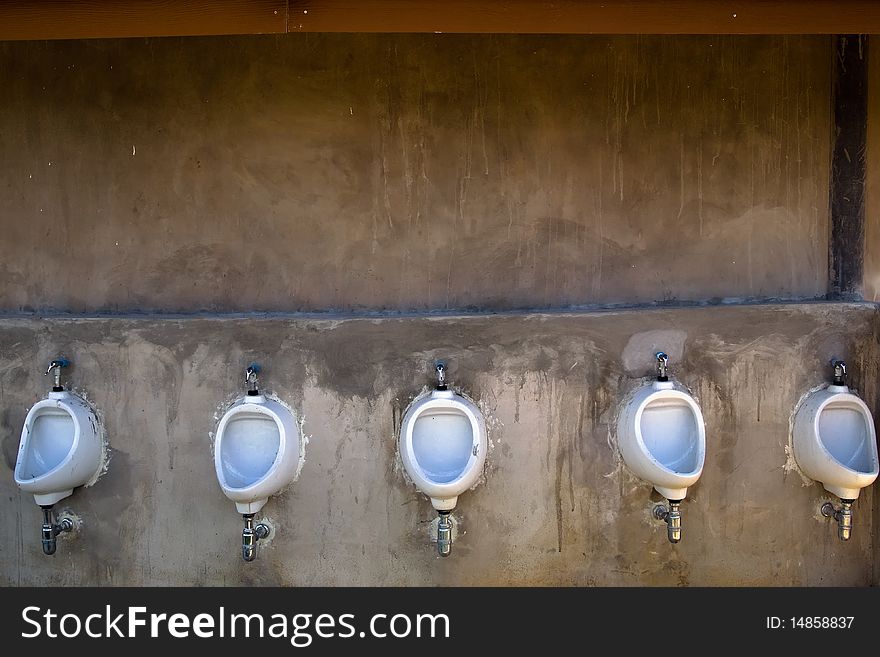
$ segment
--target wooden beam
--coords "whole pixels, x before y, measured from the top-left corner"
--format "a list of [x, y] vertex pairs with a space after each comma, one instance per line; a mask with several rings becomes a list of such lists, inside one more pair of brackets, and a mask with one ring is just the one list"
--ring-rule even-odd
[[880, 33], [880, 2], [873, 0], [489, 0], [289, 0], [289, 32], [388, 32], [612, 34], [718, 34]]
[[0, 0], [0, 40], [86, 39], [91, 38], [274, 33], [286, 32], [287, 0], [184, 0]]
[[0, 0], [0, 40], [20, 40], [302, 32], [391, 32], [605, 34], [711, 34], [880, 33], [880, 2], [873, 0], [135, 0]]
[[[868, 113], [869, 119], [867, 129], [867, 148], [865, 202], [865, 252], [864, 275], [864, 296], [867, 301], [880, 302], [880, 124], [877, 119], [880, 115], [880, 37], [873, 35], [868, 38], [870, 43], [868, 62]], [[880, 579], [880, 560], [878, 558], [875, 570]], [[880, 524], [877, 525], [878, 541], [880, 547]], [[877, 504], [878, 521], [880, 523], [880, 504]], [[880, 389], [878, 389], [878, 401], [880, 401]]]
[[840, 35], [835, 39], [833, 94], [833, 144], [831, 168], [830, 197], [831, 228], [829, 243], [829, 298], [845, 300], [861, 299], [863, 290], [865, 244], [865, 199], [868, 91], [867, 78], [868, 38], [857, 35]]

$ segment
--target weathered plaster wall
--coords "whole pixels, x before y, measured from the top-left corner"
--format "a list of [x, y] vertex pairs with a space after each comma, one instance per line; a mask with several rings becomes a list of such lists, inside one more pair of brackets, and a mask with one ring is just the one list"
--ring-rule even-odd
[[[876, 552], [872, 539], [873, 490], [865, 490], [857, 503], [855, 537], [841, 544], [830, 522], [817, 516], [824, 491], [785, 468], [790, 414], [803, 392], [827, 379], [827, 360], [834, 355], [849, 360], [853, 383], [874, 411], [878, 407], [876, 313], [868, 303], [640, 310], [580, 314], [334, 319], [294, 318], [0, 319], [0, 525], [0, 584], [280, 584], [841, 585], [869, 585]], [[215, 482], [210, 442], [219, 406], [241, 391], [242, 367], [252, 358], [264, 362], [264, 384], [302, 413], [309, 442], [300, 479], [287, 494], [270, 501], [264, 512], [278, 524], [278, 535], [251, 565], [240, 560], [240, 519]], [[13, 484], [12, 469], [25, 412], [48, 388], [39, 368], [60, 352], [73, 359], [70, 379], [102, 412], [113, 452], [108, 473], [93, 487], [79, 490], [63, 504], [84, 518], [80, 537], [61, 540], [56, 557], [43, 557], [39, 544], [39, 508]], [[405, 481], [396, 460], [396, 428], [410, 400], [429, 382], [432, 360], [449, 358], [453, 382], [478, 402], [488, 419], [492, 444], [483, 484], [462, 496], [457, 513], [465, 530], [449, 560], [436, 558], [425, 529], [433, 514], [430, 503]], [[615, 419], [620, 400], [651, 371], [652, 352], [659, 347], [671, 353], [673, 375], [697, 395], [706, 419], [708, 448], [705, 472], [684, 505], [685, 540], [675, 547], [666, 542], [665, 526], [649, 518], [655, 495], [623, 467], [615, 449]]]
[[[801, 394], [825, 380], [830, 356], [848, 358], [853, 382], [873, 410], [879, 406], [877, 317], [871, 304], [712, 306], [594, 313], [419, 315], [419, 311], [480, 310], [825, 295], [827, 282], [831, 37], [588, 37], [312, 34], [271, 37], [0, 43], [0, 311], [36, 314], [0, 317], [0, 584], [281, 584], [862, 585], [879, 582], [880, 514], [868, 489], [857, 503], [855, 537], [844, 545], [818, 511], [823, 489], [785, 468], [789, 417]], [[264, 384], [301, 412], [310, 440], [300, 481], [265, 508], [279, 532], [252, 565], [239, 558], [240, 519], [215, 482], [209, 438], [221, 410], [241, 389], [242, 367], [253, 358], [265, 364]], [[39, 508], [13, 484], [12, 469], [24, 414], [48, 387], [40, 368], [60, 352], [75, 362], [69, 378], [103, 413], [113, 453], [108, 474], [64, 503], [85, 520], [82, 536], [63, 539], [53, 559], [39, 552]], [[463, 496], [457, 513], [464, 531], [450, 560], [439, 560], [427, 540], [431, 505], [405, 481], [396, 458], [396, 429], [409, 401], [427, 385], [432, 360], [449, 358], [453, 382], [479, 402], [489, 420], [492, 447], [483, 484]], [[671, 353], [674, 374], [698, 396], [706, 416], [709, 445], [705, 472], [684, 505], [685, 539], [672, 547], [650, 513], [655, 494], [626, 471], [616, 454], [614, 426], [619, 403], [651, 369], [650, 356], [659, 347]], [[346, 318], [326, 311], [418, 311], [409, 315]], [[320, 311], [320, 315], [235, 316], [227, 312]], [[875, 235], [869, 206], [866, 273]], [[161, 310], [213, 315], [178, 317], [150, 313]], [[90, 312], [139, 314], [87, 318]]]
[[830, 119], [830, 37], [588, 37], [312, 34], [263, 37], [0, 43], [0, 222], [0, 308], [125, 311], [516, 308], [742, 297], [816, 297], [826, 293]]
[[[865, 224], [864, 284], [864, 299], [875, 302], [880, 301], [880, 40], [875, 35], [868, 38], [868, 112], [866, 153]], [[874, 509], [875, 540], [880, 546], [880, 506]], [[874, 581], [880, 584], [880, 559], [875, 559]]]

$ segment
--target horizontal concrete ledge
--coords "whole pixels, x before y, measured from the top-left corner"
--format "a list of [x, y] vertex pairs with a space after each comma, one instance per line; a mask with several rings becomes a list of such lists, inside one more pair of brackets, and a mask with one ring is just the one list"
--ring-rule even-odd
[[682, 309], [754, 307], [774, 307], [785, 308], [817, 306], [864, 307], [875, 309], [880, 305], [876, 302], [861, 300], [829, 300], [824, 298], [802, 299], [731, 298], [719, 300], [662, 302], [645, 304], [606, 304], [582, 305], [560, 308], [531, 308], [496, 310], [480, 309], [464, 309], [421, 311], [352, 311], [330, 310], [319, 312], [197, 312], [190, 313], [170, 312], [113, 312], [73, 313], [57, 310], [27, 312], [23, 311], [0, 311], [0, 321], [10, 319], [92, 320], [191, 320], [204, 319], [229, 320], [369, 320], [418, 318], [457, 319], [489, 317], [558, 316], [596, 315], [626, 312], [644, 312]]

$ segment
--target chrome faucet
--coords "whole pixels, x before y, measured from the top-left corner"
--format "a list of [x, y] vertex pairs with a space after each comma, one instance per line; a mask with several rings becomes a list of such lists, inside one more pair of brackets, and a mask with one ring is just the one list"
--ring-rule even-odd
[[840, 509], [836, 509], [832, 503], [827, 502], [822, 505], [820, 510], [822, 515], [826, 517], [832, 518], [838, 522], [838, 536], [841, 541], [847, 541], [851, 538], [853, 523], [853, 516], [852, 505], [855, 500], [849, 499], [841, 499], [842, 505]]
[[668, 510], [664, 505], [660, 504], [654, 507], [653, 512], [654, 517], [667, 523], [667, 533], [669, 542], [674, 543], [680, 542], [682, 530], [680, 506], [681, 500], [668, 500], [669, 504]]
[[439, 361], [435, 364], [435, 368], [437, 376], [437, 390], [447, 390], [446, 377], [446, 373], [447, 367], [445, 361]]
[[245, 562], [252, 562], [256, 558], [257, 542], [269, 536], [270, 532], [269, 526], [261, 522], [255, 526], [253, 520], [255, 514], [243, 514], [244, 526], [242, 533], [242, 556]]
[[438, 554], [442, 557], [447, 557], [451, 554], [453, 539], [452, 533], [453, 531], [453, 523], [449, 511], [440, 511], [439, 514], [437, 534], [437, 542]]
[[245, 384], [248, 388], [247, 394], [250, 396], [254, 396], [258, 395], [258, 375], [261, 370], [260, 364], [256, 362], [252, 362], [246, 369]]
[[69, 366], [70, 362], [62, 356], [51, 361], [44, 375], [45, 377], [54, 371], [54, 381], [53, 392], [59, 392], [63, 391], [63, 387], [60, 382], [61, 374], [61, 369]]
[[41, 507], [43, 511], [42, 539], [42, 547], [44, 554], [49, 555], [55, 554], [57, 545], [57, 536], [62, 533], [73, 531], [75, 526], [71, 518], [62, 518], [59, 522], [55, 523], [54, 510], [53, 505]]
[[833, 375], [832, 384], [836, 386], [846, 386], [846, 377], [847, 373], [846, 364], [844, 361], [832, 358], [831, 363], [833, 370]]
[[663, 352], [657, 352], [655, 355], [656, 359], [657, 379], [660, 382], [664, 382], [668, 381], [667, 371], [668, 363], [668, 355]]

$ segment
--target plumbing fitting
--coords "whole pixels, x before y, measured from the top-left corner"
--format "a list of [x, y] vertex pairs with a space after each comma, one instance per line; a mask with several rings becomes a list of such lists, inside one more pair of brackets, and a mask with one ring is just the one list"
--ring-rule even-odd
[[445, 361], [438, 361], [435, 363], [435, 367], [437, 378], [437, 390], [447, 390], [446, 377], [446, 373], [447, 367]]
[[245, 562], [251, 562], [256, 558], [257, 546], [257, 542], [268, 537], [270, 533], [270, 529], [268, 525], [260, 523], [255, 526], [253, 520], [255, 514], [243, 514], [244, 526], [242, 533], [242, 556]]
[[654, 507], [653, 512], [654, 517], [667, 523], [667, 533], [669, 542], [674, 543], [680, 542], [682, 530], [680, 506], [681, 500], [668, 500], [669, 504], [668, 510], [664, 505], [660, 504]]
[[831, 361], [831, 365], [833, 369], [833, 375], [832, 384], [836, 386], [846, 386], [846, 374], [847, 376], [846, 364], [843, 360], [833, 359]]
[[52, 390], [54, 392], [62, 392], [64, 389], [60, 382], [61, 376], [61, 369], [69, 366], [70, 362], [62, 356], [51, 361], [44, 375], [48, 375], [54, 371], [54, 384]]
[[54, 506], [41, 506], [43, 513], [43, 520], [41, 541], [44, 554], [49, 555], [55, 554], [57, 545], [57, 536], [62, 533], [74, 531], [75, 526], [73, 520], [69, 518], [62, 518], [57, 524], [55, 521]]
[[248, 365], [246, 370], [245, 385], [248, 387], [247, 396], [256, 396], [259, 394], [258, 389], [258, 375], [261, 370], [261, 365], [255, 361]]
[[848, 541], [852, 535], [853, 517], [852, 505], [855, 500], [849, 499], [841, 499], [842, 505], [840, 509], [836, 509], [832, 503], [828, 502], [824, 503], [821, 507], [821, 514], [826, 517], [832, 518], [838, 522], [838, 536], [841, 541]]
[[442, 557], [447, 557], [451, 554], [453, 539], [452, 535], [453, 529], [453, 523], [449, 511], [438, 511], [439, 517], [437, 529], [437, 542], [438, 554]]
[[668, 380], [667, 370], [668, 364], [668, 355], [663, 352], [657, 352], [655, 355], [657, 363], [656, 362], [657, 376], [657, 381], [662, 382], [667, 382]]

